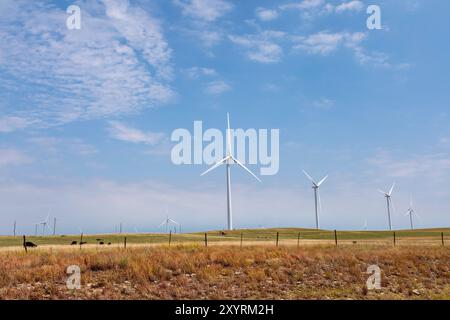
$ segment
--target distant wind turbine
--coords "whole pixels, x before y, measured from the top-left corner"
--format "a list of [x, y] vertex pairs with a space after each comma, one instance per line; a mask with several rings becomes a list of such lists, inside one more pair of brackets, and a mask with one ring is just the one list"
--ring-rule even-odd
[[178, 227], [179, 223], [172, 219], [167, 216], [167, 217], [159, 226], [159, 228], [165, 225], [165, 230], [166, 234], [168, 232], [168, 228], [169, 224], [173, 224]]
[[321, 211], [321, 202], [319, 190], [320, 186], [327, 180], [328, 176], [328, 175], [318, 182], [315, 182], [315, 181], [304, 169], [303, 172], [307, 178], [311, 181], [313, 186], [312, 187], [314, 191], [315, 210], [316, 222], [316, 229], [320, 229], [319, 211]]
[[413, 217], [414, 215], [419, 218], [419, 216], [415, 211], [413, 207], [413, 199], [411, 195], [410, 197], [410, 204], [409, 208], [406, 213], [405, 216], [407, 216], [409, 215], [410, 222], [410, 226], [411, 230], [414, 230], [413, 219]]
[[384, 192], [386, 191], [379, 190], [380, 193], [384, 194], [385, 197], [387, 202], [388, 220], [389, 226], [389, 230], [392, 230], [391, 212], [392, 198], [392, 194], [395, 187], [395, 182], [394, 182], [389, 192]]
[[50, 214], [48, 214], [45, 220], [39, 223], [43, 226], [42, 233], [43, 237], [45, 234], [46, 228], [48, 223], [49, 215]]
[[210, 168], [201, 174], [201, 176], [206, 174], [220, 166], [226, 163], [227, 187], [227, 218], [228, 230], [233, 230], [232, 210], [231, 187], [231, 172], [230, 167], [232, 164], [236, 164], [245, 170], [250, 174], [257, 180], [260, 182], [262, 181], [254, 174], [244, 165], [238, 160], [234, 157], [232, 153], [231, 142], [231, 134], [229, 114], [227, 112], [227, 131], [226, 138], [227, 142], [226, 145], [226, 153], [225, 157]]

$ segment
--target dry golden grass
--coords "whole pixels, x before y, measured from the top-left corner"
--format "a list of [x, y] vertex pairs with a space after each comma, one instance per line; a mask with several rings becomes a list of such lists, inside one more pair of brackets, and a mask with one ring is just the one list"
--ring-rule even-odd
[[[21, 252], [6, 251], [0, 252], [0, 298], [5, 299], [450, 299], [450, 248], [406, 246], [396, 247], [359, 245], [336, 247], [326, 245], [301, 247], [245, 246], [241, 248], [234, 246], [218, 246], [205, 248], [200, 246], [186, 245], [168, 248], [164, 246], [154, 247], [133, 247], [126, 250], [115, 248], [99, 250], [86, 248], [82, 250], [29, 250], [28, 254]], [[366, 291], [367, 265], [378, 264], [382, 271], [382, 289], [378, 291]], [[82, 287], [79, 291], [66, 289], [66, 268], [70, 265], [77, 265], [81, 267]]]

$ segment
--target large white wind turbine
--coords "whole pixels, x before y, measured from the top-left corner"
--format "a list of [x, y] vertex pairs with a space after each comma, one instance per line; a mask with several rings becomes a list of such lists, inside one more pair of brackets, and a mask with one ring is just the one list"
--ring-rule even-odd
[[389, 230], [392, 230], [391, 213], [391, 209], [392, 201], [391, 197], [394, 189], [395, 187], [395, 182], [394, 182], [389, 192], [387, 192], [380, 190], [378, 191], [381, 193], [385, 196], [387, 203], [388, 218], [389, 226]]
[[230, 167], [232, 164], [236, 164], [245, 170], [250, 174], [257, 180], [260, 182], [262, 181], [245, 166], [238, 160], [234, 157], [232, 153], [231, 142], [231, 134], [229, 114], [227, 113], [227, 128], [226, 141], [227, 139], [226, 148], [226, 153], [225, 157], [210, 168], [201, 174], [201, 176], [206, 174], [220, 166], [226, 163], [227, 188], [227, 214], [228, 230], [233, 230], [232, 211], [231, 188], [231, 174]]
[[413, 200], [411, 195], [410, 197], [410, 204], [409, 208], [406, 213], [405, 216], [408, 216], [409, 214], [410, 224], [411, 230], [414, 230], [413, 219], [413, 215], [417, 216], [415, 217], [419, 217], [419, 216], [415, 211], [413, 207]]
[[319, 211], [321, 211], [321, 202], [319, 190], [320, 187], [325, 181], [328, 177], [328, 175], [318, 182], [315, 182], [315, 181], [304, 169], [303, 172], [307, 178], [311, 181], [313, 186], [312, 187], [314, 191], [315, 208], [316, 222], [316, 229], [320, 229]]

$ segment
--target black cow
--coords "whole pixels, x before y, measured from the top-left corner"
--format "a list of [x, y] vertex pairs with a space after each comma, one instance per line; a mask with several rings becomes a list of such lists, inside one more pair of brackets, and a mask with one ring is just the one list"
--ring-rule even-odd
[[37, 247], [37, 245], [31, 242], [27, 241], [26, 243], [25, 241], [25, 247]]
[[73, 241], [72, 240], [71, 245], [77, 245], [77, 241]]

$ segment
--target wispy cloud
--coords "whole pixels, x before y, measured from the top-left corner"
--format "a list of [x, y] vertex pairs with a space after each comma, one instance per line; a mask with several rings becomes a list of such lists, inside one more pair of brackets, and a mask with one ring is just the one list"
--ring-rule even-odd
[[109, 126], [108, 130], [112, 138], [122, 141], [129, 142], [137, 144], [142, 143], [142, 144], [155, 145], [161, 142], [165, 139], [166, 135], [164, 133], [156, 132], [144, 132], [138, 129], [130, 127], [118, 121], [109, 121]]
[[391, 153], [384, 151], [380, 151], [373, 157], [367, 160], [367, 162], [378, 170], [380, 170], [384, 175], [396, 178], [410, 178], [421, 177], [428, 178], [432, 177], [447, 180], [448, 175], [450, 175], [450, 155], [442, 153], [432, 154], [412, 154], [408, 156], [403, 156], [402, 158], [394, 157]]
[[52, 5], [35, 2], [6, 0], [2, 2], [9, 10], [0, 10], [0, 50], [2, 54], [0, 66], [5, 72], [0, 75], [1, 78], [15, 81], [17, 87], [33, 87], [25, 97], [18, 89], [15, 93], [19, 106], [8, 110], [9, 116], [30, 115], [34, 120], [48, 124], [60, 124], [82, 119], [88, 119], [120, 114], [137, 112], [142, 109], [166, 103], [173, 98], [174, 93], [169, 84], [172, 76], [171, 57], [171, 50], [166, 42], [159, 22], [143, 9], [130, 5], [127, 1], [111, 0], [81, 2], [82, 14], [81, 30], [68, 30], [65, 25], [66, 14], [64, 10]]
[[205, 92], [211, 95], [219, 95], [226, 92], [231, 90], [231, 86], [225, 82], [220, 80], [218, 81], [213, 81], [208, 84], [205, 90], [207, 91]]
[[184, 70], [183, 71], [189, 79], [197, 79], [202, 76], [215, 76], [217, 75], [217, 71], [216, 70], [212, 68], [200, 67], [195, 66]]
[[28, 164], [32, 162], [32, 159], [27, 155], [21, 151], [14, 149], [0, 149], [0, 168], [6, 167], [9, 166], [16, 166], [21, 165]]
[[303, 0], [303, 1], [287, 3], [288, 4], [281, 5], [278, 7], [282, 10], [293, 10], [291, 9], [302, 10], [307, 9], [316, 8], [324, 4], [324, 0]]
[[340, 4], [335, 7], [335, 11], [338, 13], [341, 13], [347, 11], [354, 11], [358, 12], [362, 10], [364, 8], [364, 4], [360, 1], [356, 0], [352, 0], [354, 1], [345, 2]]
[[198, 19], [210, 22], [214, 21], [219, 18], [226, 14], [232, 10], [233, 6], [230, 2], [223, 0], [173, 0], [174, 4], [182, 8], [182, 13], [187, 16]]
[[280, 61], [283, 54], [283, 48], [274, 41], [277, 39], [281, 39], [285, 36], [285, 32], [276, 31], [272, 31], [264, 31], [257, 34], [240, 36], [238, 35], [230, 35], [228, 39], [234, 43], [245, 49], [247, 57], [251, 60], [262, 63], [274, 63]]
[[6, 116], [4, 117], [0, 117], [0, 133], [7, 133], [11, 132], [25, 128], [31, 124], [31, 123], [28, 119], [20, 117], [12, 116]]
[[262, 21], [269, 21], [274, 20], [278, 18], [278, 14], [277, 10], [271, 9], [267, 9], [260, 7], [256, 9], [256, 14], [258, 18]]
[[68, 138], [45, 136], [37, 136], [29, 139], [29, 142], [39, 147], [40, 151], [45, 150], [52, 153], [56, 153], [63, 154], [68, 153], [75, 154], [83, 156], [87, 156], [99, 153], [98, 152], [97, 148], [92, 145], [85, 142], [79, 138]]
[[333, 108], [335, 105], [335, 101], [331, 99], [324, 97], [321, 98], [313, 101], [312, 104], [313, 107], [318, 109], [327, 110]]
[[361, 42], [366, 38], [366, 34], [361, 32], [350, 33], [346, 32], [331, 33], [327, 32], [320, 32], [304, 37], [296, 37], [295, 40], [296, 43], [293, 48], [295, 49], [302, 50], [310, 54], [314, 54], [327, 55], [331, 53], [336, 50], [339, 46], [343, 45], [347, 47], [354, 48], [358, 47]]

